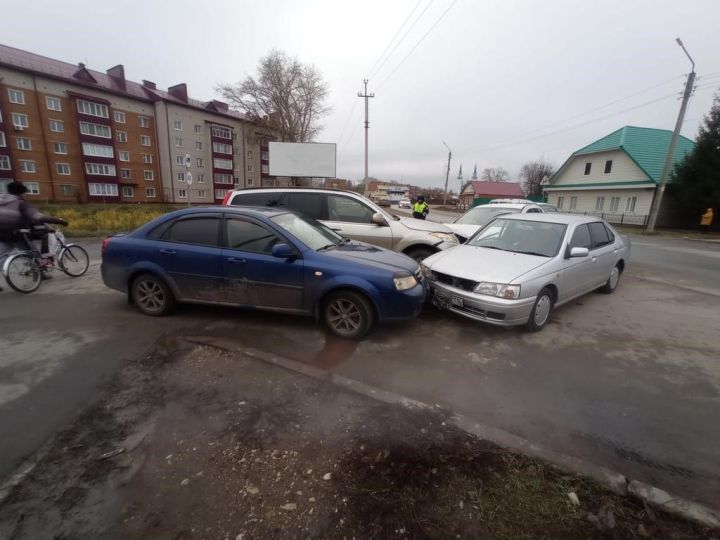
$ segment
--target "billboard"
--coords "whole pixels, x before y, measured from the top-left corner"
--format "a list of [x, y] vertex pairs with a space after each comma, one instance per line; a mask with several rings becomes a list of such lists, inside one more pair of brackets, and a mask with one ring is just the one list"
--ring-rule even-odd
[[299, 143], [277, 142], [269, 141], [269, 175], [274, 176], [311, 177], [332, 178], [336, 177], [336, 143]]

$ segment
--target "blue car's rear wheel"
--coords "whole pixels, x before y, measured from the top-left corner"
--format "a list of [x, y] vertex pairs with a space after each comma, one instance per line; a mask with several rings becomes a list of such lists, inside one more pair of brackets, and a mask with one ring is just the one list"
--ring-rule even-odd
[[362, 295], [352, 291], [342, 290], [331, 293], [325, 300], [322, 309], [322, 320], [330, 332], [340, 337], [348, 339], [358, 339], [364, 337], [372, 328], [374, 321], [373, 310], [369, 301]]
[[174, 306], [175, 302], [173, 294], [163, 280], [151, 274], [147, 273], [139, 276], [133, 280], [131, 287], [131, 298], [136, 307], [145, 314], [153, 316], [161, 316], [170, 312]]

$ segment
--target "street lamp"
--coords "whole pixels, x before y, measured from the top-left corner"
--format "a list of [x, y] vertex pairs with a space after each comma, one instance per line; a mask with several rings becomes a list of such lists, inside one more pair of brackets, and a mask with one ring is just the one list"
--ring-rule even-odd
[[448, 184], [452, 152], [449, 146], [443, 140], [443, 145], [445, 145], [449, 152], [448, 155], [448, 161], [446, 171], [446, 177], [445, 182], [443, 202], [443, 206], [447, 205], [446, 204]]

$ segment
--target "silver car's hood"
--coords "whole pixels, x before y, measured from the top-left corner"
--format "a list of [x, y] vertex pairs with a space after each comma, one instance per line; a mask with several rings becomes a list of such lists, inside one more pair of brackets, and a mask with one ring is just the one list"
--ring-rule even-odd
[[479, 225], [467, 224], [449, 223], [445, 225], [458, 235], [466, 239], [470, 238], [481, 226]]
[[446, 226], [442, 224], [430, 221], [411, 218], [400, 217], [400, 223], [411, 229], [416, 230], [430, 232], [440, 232], [452, 234], [452, 231]]
[[523, 254], [466, 245], [462, 245], [457, 247], [438, 252], [422, 262], [433, 271], [475, 281], [484, 281], [511, 284], [516, 279], [524, 274], [549, 262], [552, 258]]

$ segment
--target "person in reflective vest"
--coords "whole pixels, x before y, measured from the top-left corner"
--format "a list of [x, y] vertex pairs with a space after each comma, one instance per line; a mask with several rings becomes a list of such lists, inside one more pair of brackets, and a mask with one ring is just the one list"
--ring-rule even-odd
[[413, 217], [417, 219], [422, 219], [424, 220], [429, 213], [429, 207], [425, 200], [423, 195], [419, 195], [413, 206]]
[[714, 216], [712, 208], [707, 208], [707, 211], [701, 215], [700, 225], [702, 233], [707, 233], [707, 232], [712, 224]]

